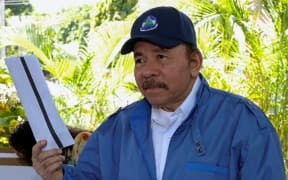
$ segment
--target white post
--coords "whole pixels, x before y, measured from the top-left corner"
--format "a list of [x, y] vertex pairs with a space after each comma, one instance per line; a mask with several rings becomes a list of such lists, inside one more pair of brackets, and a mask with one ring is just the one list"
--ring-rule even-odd
[[[5, 24], [5, 0], [0, 0], [0, 8], [1, 18], [0, 16], [1, 20], [1, 26], [0, 28], [4, 28]], [[5, 47], [2, 47], [1, 49], [1, 53], [0, 58], [5, 58], [6, 54], [6, 50]]]

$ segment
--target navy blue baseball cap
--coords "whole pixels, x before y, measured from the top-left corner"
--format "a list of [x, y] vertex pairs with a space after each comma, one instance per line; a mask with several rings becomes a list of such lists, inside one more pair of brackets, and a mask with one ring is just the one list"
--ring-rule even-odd
[[161, 47], [166, 48], [172, 48], [182, 43], [187, 43], [197, 47], [196, 36], [194, 26], [192, 22], [189, 17], [175, 8], [171, 7], [161, 6], [163, 7], [159, 7], [153, 8], [145, 12], [136, 19], [132, 27], [130, 35], [130, 39], [125, 42], [121, 49], [121, 54], [125, 54], [129, 53], [133, 50], [135, 42], [141, 40], [148, 41]]

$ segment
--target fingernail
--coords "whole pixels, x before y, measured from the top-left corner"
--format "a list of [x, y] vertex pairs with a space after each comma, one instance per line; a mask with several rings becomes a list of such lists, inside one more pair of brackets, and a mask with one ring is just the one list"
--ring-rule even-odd
[[45, 143], [44, 139], [43, 141], [42, 139], [40, 142], [41, 145], [44, 145]]

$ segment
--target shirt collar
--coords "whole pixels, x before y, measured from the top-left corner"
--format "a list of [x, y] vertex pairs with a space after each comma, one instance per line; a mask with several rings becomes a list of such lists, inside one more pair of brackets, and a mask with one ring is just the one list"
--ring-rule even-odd
[[197, 92], [201, 84], [201, 82], [199, 76], [197, 76], [196, 80], [193, 86], [192, 90], [185, 100], [184, 101], [178, 108], [176, 111], [179, 109], [184, 115], [184, 119], [183, 120], [187, 118], [189, 114], [192, 110], [194, 107], [196, 103], [196, 98]]

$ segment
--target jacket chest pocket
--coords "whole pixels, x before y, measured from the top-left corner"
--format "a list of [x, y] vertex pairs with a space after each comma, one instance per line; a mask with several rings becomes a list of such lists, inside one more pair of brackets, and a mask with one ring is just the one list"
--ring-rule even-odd
[[186, 166], [186, 168], [193, 171], [193, 170], [196, 171], [210, 172], [219, 174], [226, 175], [228, 174], [228, 168], [223, 166], [219, 166], [211, 164], [195, 163], [187, 163]]
[[192, 176], [197, 179], [202, 180], [223, 180], [228, 179], [228, 168], [223, 166], [213, 165], [215, 164], [198, 163], [188, 162], [186, 165], [185, 170], [187, 174], [188, 177], [189, 175], [192, 179]]
[[200, 163], [189, 162], [185, 164], [185, 167], [182, 166], [181, 170], [179, 169], [176, 171], [171, 172], [173, 173], [167, 173], [165, 177], [165, 180], [180, 180], [178, 179], [185, 180], [192, 180], [190, 179], [197, 180], [228, 180], [229, 178], [228, 174], [229, 174], [228, 168], [223, 166], [219, 166], [214, 164]]

